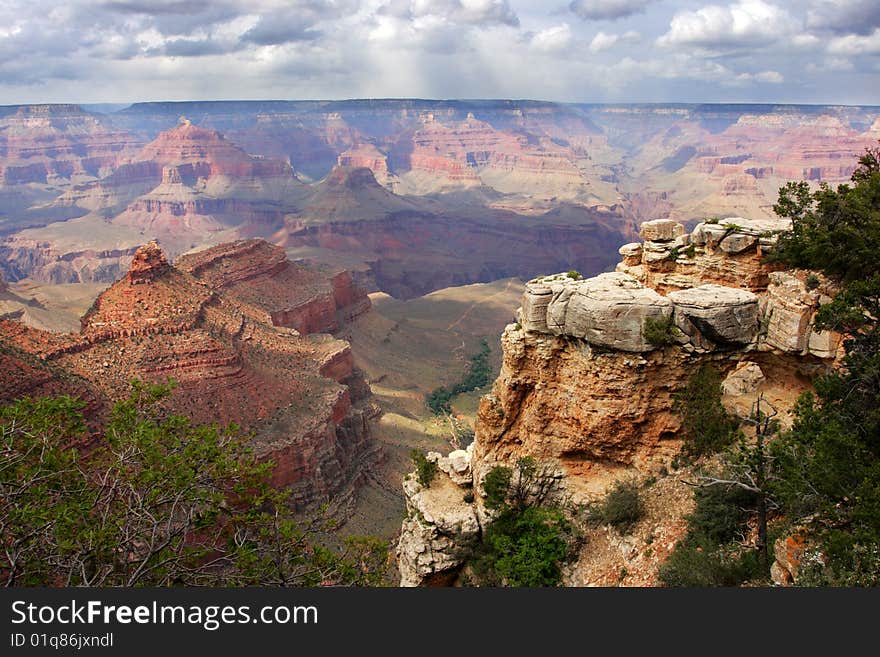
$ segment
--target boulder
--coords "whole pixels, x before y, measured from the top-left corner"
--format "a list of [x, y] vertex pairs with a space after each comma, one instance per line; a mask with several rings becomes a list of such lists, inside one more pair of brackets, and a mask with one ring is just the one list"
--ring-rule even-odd
[[548, 332], [546, 319], [547, 313], [547, 307], [552, 297], [552, 289], [548, 284], [530, 282], [526, 284], [526, 289], [522, 299], [520, 317], [520, 321], [525, 331], [542, 332]]
[[642, 252], [642, 247], [641, 243], [636, 242], [626, 244], [618, 249], [618, 253], [622, 256], [624, 265], [631, 266], [635, 266], [641, 264]]
[[687, 335], [697, 339], [698, 346], [708, 346], [701, 343], [703, 338], [716, 345], [728, 343], [747, 344], [755, 338], [759, 327], [758, 297], [750, 291], [713, 284], [707, 284], [689, 289], [672, 292], [668, 295], [674, 306], [675, 324]]
[[668, 260], [673, 248], [673, 242], [647, 241], [643, 243], [643, 261], [647, 264], [652, 264]]
[[831, 331], [827, 331], [817, 332], [811, 329], [807, 345], [809, 353], [820, 358], [833, 358], [837, 356], [840, 346], [841, 338], [841, 334]]
[[745, 251], [752, 247], [757, 243], [758, 239], [757, 235], [740, 232], [733, 232], [721, 241], [719, 248], [724, 252], [730, 254], [737, 254]]
[[755, 363], [747, 361], [743, 361], [726, 377], [722, 383], [722, 390], [724, 394], [732, 396], [739, 396], [755, 392], [765, 379], [764, 375], [760, 367]]
[[[773, 348], [789, 353], [803, 353], [807, 350], [810, 333], [810, 326], [814, 308], [818, 307], [819, 295], [818, 291], [807, 291], [799, 277], [789, 272], [772, 272], [769, 276], [770, 282], [767, 291], [764, 313], [766, 327], [766, 344]], [[815, 347], [820, 348], [818, 341]]]
[[547, 306], [546, 326], [549, 333], [580, 338], [597, 347], [634, 352], [648, 351], [655, 348], [644, 340], [643, 327], [647, 317], [659, 318], [670, 316], [672, 308], [670, 301], [653, 290], [645, 287], [631, 276], [618, 272], [610, 272], [588, 279], [561, 284], [554, 287], [552, 298]]
[[436, 461], [440, 470], [446, 474], [452, 482], [459, 486], [465, 487], [472, 485], [471, 461], [473, 442], [466, 450], [454, 450], [444, 457], [435, 452], [429, 452], [428, 457], [429, 461], [436, 454]]
[[685, 230], [683, 225], [670, 219], [658, 219], [642, 223], [640, 229], [640, 235], [644, 241], [671, 241], [680, 235], [684, 234]]

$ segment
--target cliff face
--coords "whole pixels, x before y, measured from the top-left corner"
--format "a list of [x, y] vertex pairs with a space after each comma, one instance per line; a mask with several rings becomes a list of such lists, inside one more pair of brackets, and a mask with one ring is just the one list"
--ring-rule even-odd
[[176, 261], [176, 267], [189, 273], [212, 289], [265, 312], [265, 321], [273, 325], [291, 328], [302, 334], [336, 332], [342, 324], [369, 310], [371, 303], [366, 291], [356, 286], [349, 272], [344, 270], [325, 274], [296, 265], [288, 260], [283, 249], [258, 239], [225, 244], [183, 256]]
[[562, 217], [549, 213], [536, 219], [495, 211], [489, 212], [480, 217], [435, 215], [410, 211], [395, 212], [385, 217], [367, 221], [334, 221], [313, 225], [306, 222], [290, 225], [281, 238], [283, 245], [293, 247], [305, 246], [345, 252], [366, 253], [371, 261], [370, 273], [378, 288], [398, 298], [407, 299], [446, 287], [491, 281], [513, 276], [532, 276], [551, 267], [565, 266], [591, 272], [600, 271], [614, 263], [613, 248], [627, 232], [627, 223], [616, 209], [579, 208]]
[[131, 154], [138, 145], [138, 141], [130, 134], [111, 128], [105, 121], [75, 105], [31, 105], [0, 109], [0, 185], [20, 185], [28, 183], [46, 183], [64, 186], [79, 179], [98, 177], [105, 174]]
[[[131, 378], [160, 383], [171, 377], [178, 384], [167, 403], [170, 410], [187, 416], [197, 423], [234, 423], [254, 432], [254, 449], [260, 457], [275, 460], [274, 481], [293, 490], [294, 501], [303, 504], [328, 498], [356, 482], [379, 452], [370, 439], [369, 419], [375, 414], [368, 387], [354, 366], [349, 344], [326, 335], [310, 339], [290, 328], [272, 325], [266, 305], [299, 271], [278, 250], [258, 242], [219, 247], [215, 252], [191, 258], [188, 263], [204, 280], [169, 264], [156, 242], [139, 248], [133, 257], [131, 268], [124, 277], [104, 292], [83, 317], [81, 331], [76, 334], [50, 334], [7, 322], [2, 325], [2, 343], [15, 353], [23, 353], [41, 365], [30, 384], [20, 381], [27, 373], [21, 366], [2, 375], [0, 388], [11, 395], [58, 388], [43, 381], [45, 372], [54, 371], [77, 377], [110, 401], [126, 396]], [[324, 278], [324, 287], [332, 293], [332, 282]], [[256, 291], [247, 292], [247, 285], [257, 286]]]
[[[574, 502], [597, 499], [612, 481], [637, 473], [647, 475], [665, 470], [681, 446], [678, 418], [671, 412], [672, 397], [704, 363], [712, 363], [725, 375], [725, 403], [741, 408], [759, 391], [785, 414], [812, 377], [840, 356], [840, 335], [814, 332], [811, 327], [816, 310], [835, 293], [827, 283], [797, 271], [777, 271], [761, 263], [761, 254], [773, 248], [777, 233], [788, 228], [786, 224], [730, 218], [717, 223], [699, 224], [689, 236], [680, 224], [666, 220], [649, 221], [641, 226], [642, 242], [624, 245], [618, 271], [584, 279], [569, 273], [538, 278], [527, 283], [516, 324], [508, 325], [502, 336], [503, 366], [491, 392], [481, 399], [470, 469], [476, 499], [472, 505], [459, 500], [482, 522], [485, 516], [479, 487], [487, 472], [499, 464], [510, 466], [526, 455], [558, 469], [565, 492]], [[410, 585], [452, 580], [474, 540], [471, 530], [463, 531], [460, 545], [452, 531], [436, 529], [428, 494], [420, 494], [419, 514], [411, 514], [404, 526], [399, 553], [403, 582]], [[567, 575], [569, 583], [616, 583], [597, 571], [603, 567], [587, 549]], [[662, 348], [653, 344], [645, 328], [651, 321], [672, 323], [672, 343]], [[684, 529], [682, 512], [657, 521], [659, 535], [673, 537]], [[458, 560], [426, 560], [432, 540], [441, 534], [447, 543], [442, 552], [458, 554]], [[656, 555], [634, 582], [652, 583], [657, 564]], [[638, 558], [636, 545], [622, 550]]]

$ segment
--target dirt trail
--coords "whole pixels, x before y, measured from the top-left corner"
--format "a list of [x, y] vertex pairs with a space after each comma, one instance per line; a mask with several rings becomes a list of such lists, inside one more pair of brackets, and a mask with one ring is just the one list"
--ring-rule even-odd
[[508, 292], [511, 286], [514, 281], [508, 280], [505, 285], [504, 289], [484, 298], [474, 302], [463, 312], [461, 316], [448, 326], [446, 327], [446, 331], [450, 331], [457, 326], [477, 307], [492, 299]]

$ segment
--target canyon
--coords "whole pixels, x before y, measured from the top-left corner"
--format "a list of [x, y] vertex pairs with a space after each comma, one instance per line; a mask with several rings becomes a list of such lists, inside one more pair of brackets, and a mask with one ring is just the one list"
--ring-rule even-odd
[[[649, 494], [658, 543], [649, 557], [644, 526], [629, 539], [593, 536], [598, 551], [584, 552], [564, 576], [567, 584], [615, 584], [622, 567], [631, 573], [625, 584], [656, 584], [656, 567], [683, 531], [691, 496], [667, 476], [681, 444], [679, 421], [670, 410], [672, 396], [702, 363], [713, 363], [727, 378], [725, 404], [743, 413], [759, 391], [786, 412], [799, 391], [840, 356], [840, 336], [810, 329], [816, 310], [836, 293], [826, 280], [807, 286], [807, 272], [783, 271], [763, 261], [784, 225], [772, 211], [779, 187], [789, 180], [808, 180], [811, 187], [848, 181], [858, 156], [880, 137], [880, 108], [782, 105], [598, 105], [519, 101], [412, 100], [145, 102], [101, 113], [67, 104], [0, 107], [0, 399], [69, 393], [84, 399], [94, 436], [112, 403], [128, 394], [130, 379], [178, 382], [166, 405], [196, 422], [235, 422], [251, 433], [256, 453], [275, 462], [274, 483], [291, 490], [297, 507], [341, 499], [349, 529], [399, 538], [398, 563], [403, 584], [452, 584], [490, 517], [479, 493], [490, 469], [530, 455], [546, 465], [558, 495], [588, 504], [625, 477], [660, 478]], [[483, 339], [490, 347], [495, 384], [454, 398], [451, 418], [432, 416], [423, 402], [432, 389], [456, 383]], [[411, 447], [428, 450], [442, 472], [430, 487], [405, 478]], [[658, 349], [644, 334], [647, 320], [672, 323], [678, 342]], [[463, 425], [477, 432], [474, 444], [447, 455]]]
[[362, 285], [407, 299], [446, 287], [572, 268], [590, 276], [613, 266], [612, 249], [635, 236], [640, 222], [666, 217], [689, 224], [713, 215], [771, 218], [777, 187], [789, 180], [836, 183], [847, 180], [857, 155], [880, 135], [877, 108], [751, 105], [597, 105], [518, 101], [366, 100], [362, 101], [270, 101], [141, 103], [101, 115], [68, 105], [8, 107], [0, 116], [0, 269], [8, 282], [27, 279], [42, 283], [109, 283], [125, 273], [135, 248], [156, 238], [172, 260], [187, 252], [235, 240], [261, 237], [286, 248], [290, 257], [350, 269]]

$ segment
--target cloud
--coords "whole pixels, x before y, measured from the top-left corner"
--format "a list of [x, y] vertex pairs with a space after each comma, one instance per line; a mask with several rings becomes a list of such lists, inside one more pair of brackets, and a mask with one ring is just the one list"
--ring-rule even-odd
[[587, 21], [614, 20], [645, 12], [646, 7], [655, 0], [573, 0], [569, 5], [569, 10], [582, 19]]
[[807, 64], [806, 71], [813, 73], [840, 72], [844, 72], [853, 70], [854, 66], [852, 62], [845, 58], [837, 57], [829, 57], [819, 63], [811, 62]]
[[205, 39], [191, 39], [179, 38], [166, 41], [162, 46], [154, 49], [148, 49], [144, 54], [151, 55], [161, 55], [173, 57], [194, 57], [223, 54], [233, 52], [238, 49], [238, 44], [224, 44], [216, 41]]
[[510, 6], [508, 0], [390, 0], [379, 7], [376, 14], [394, 17], [401, 20], [412, 21], [428, 18], [438, 18], [451, 22], [477, 26], [506, 25], [515, 27], [519, 26], [519, 18]]
[[241, 36], [241, 41], [259, 45], [277, 45], [291, 42], [315, 40], [321, 36], [321, 32], [315, 27], [320, 17], [298, 9], [262, 14], [255, 25], [249, 29]]
[[823, 31], [829, 31], [839, 34], [853, 34], [868, 35], [876, 28], [880, 28], [880, 3], [876, 0], [813, 0], [812, 4], [807, 13], [807, 27]]
[[626, 43], [631, 43], [638, 42], [642, 36], [637, 31], [631, 31], [621, 34], [607, 34], [601, 31], [594, 36], [589, 45], [589, 50], [593, 53], [598, 53], [609, 49], [619, 44]]
[[790, 44], [796, 48], [800, 49], [809, 50], [814, 49], [822, 45], [822, 39], [811, 33], [795, 34], [790, 40]]
[[738, 78], [747, 81], [753, 80], [757, 82], [773, 84], [780, 84], [784, 82], [784, 76], [779, 72], [772, 70], [767, 70], [756, 73], [744, 73], [739, 75]]
[[727, 6], [709, 5], [694, 11], [679, 12], [672, 18], [669, 31], [656, 41], [660, 47], [695, 47], [716, 50], [732, 47], [762, 46], [772, 43], [797, 29], [797, 22], [783, 9], [762, 0], [740, 0], [735, 4]]
[[572, 32], [567, 22], [560, 25], [554, 26], [540, 31], [533, 35], [530, 42], [531, 47], [542, 52], [557, 52], [565, 50], [569, 47], [572, 41]]
[[855, 34], [851, 34], [844, 36], [835, 38], [830, 41], [827, 49], [829, 53], [837, 55], [876, 55], [880, 54], [880, 28], [874, 30], [872, 34], [866, 36]]

